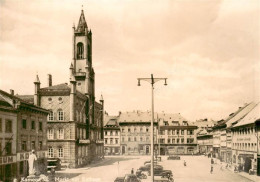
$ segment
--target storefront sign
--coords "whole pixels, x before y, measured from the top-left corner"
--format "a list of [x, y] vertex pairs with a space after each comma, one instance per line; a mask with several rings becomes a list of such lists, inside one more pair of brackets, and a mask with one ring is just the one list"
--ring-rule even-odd
[[5, 157], [0, 157], [0, 166], [2, 164], [6, 164], [15, 163], [16, 161], [16, 156], [3, 156]]
[[250, 141], [251, 140], [250, 136], [249, 138], [237, 138], [237, 141]]
[[[31, 152], [24, 152], [22, 153], [17, 153], [17, 161], [29, 160], [28, 159]], [[37, 151], [36, 154], [37, 157], [40, 158], [46, 158], [47, 157], [46, 154], [47, 156], [47, 151]]]

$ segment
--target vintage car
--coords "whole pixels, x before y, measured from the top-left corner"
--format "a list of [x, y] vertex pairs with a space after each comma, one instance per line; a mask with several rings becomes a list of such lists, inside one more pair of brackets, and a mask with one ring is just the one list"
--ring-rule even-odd
[[[154, 176], [162, 176], [160, 174], [164, 171], [162, 166], [154, 166]], [[151, 175], [150, 170], [150, 169], [149, 167], [148, 173], [149, 177]]]
[[56, 171], [61, 169], [61, 160], [58, 158], [51, 158], [47, 159], [47, 170], [55, 170]]
[[137, 178], [137, 176], [133, 174], [126, 174], [125, 177], [118, 177], [113, 181], [116, 182], [141, 182], [141, 180]]
[[180, 156], [174, 155], [169, 155], [167, 159], [168, 160], [180, 160]]
[[[144, 171], [150, 171], [151, 166], [150, 162], [149, 164], [144, 165], [146, 166], [141, 166], [139, 169], [139, 170]], [[163, 167], [160, 165], [154, 165], [154, 169], [159, 169], [163, 170]]]

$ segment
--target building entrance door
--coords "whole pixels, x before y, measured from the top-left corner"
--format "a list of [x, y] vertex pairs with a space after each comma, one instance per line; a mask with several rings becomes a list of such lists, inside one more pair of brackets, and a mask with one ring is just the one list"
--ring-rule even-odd
[[122, 154], [125, 154], [125, 146], [122, 146]]
[[149, 152], [149, 146], [146, 146], [146, 153], [148, 156]]
[[249, 171], [251, 168], [251, 162], [252, 164], [251, 158], [247, 158], [249, 157], [245, 158], [244, 170], [245, 172], [249, 172]]

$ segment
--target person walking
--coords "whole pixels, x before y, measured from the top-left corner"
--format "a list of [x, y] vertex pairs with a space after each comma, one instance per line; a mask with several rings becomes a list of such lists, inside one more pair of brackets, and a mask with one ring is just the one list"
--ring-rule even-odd
[[212, 175], [213, 171], [213, 165], [211, 165], [211, 169], [210, 172]]
[[134, 169], [132, 167], [131, 174], [134, 174]]

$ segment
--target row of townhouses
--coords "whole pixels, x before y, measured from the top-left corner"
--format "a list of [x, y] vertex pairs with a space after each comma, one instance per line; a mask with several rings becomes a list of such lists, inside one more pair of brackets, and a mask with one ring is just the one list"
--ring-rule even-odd
[[[127, 112], [121, 113], [120, 111], [118, 116], [110, 116], [107, 114], [105, 114], [104, 119], [105, 124], [104, 129], [104, 136], [105, 140], [104, 143], [105, 151], [104, 151], [106, 155], [113, 155], [117, 154], [124, 155], [148, 155], [152, 152], [150, 151], [151, 145], [151, 112], [134, 111], [132, 112]], [[175, 154], [194, 154], [198, 153], [197, 146], [197, 126], [191, 124], [184, 118], [179, 114], [168, 114], [161, 112], [163, 113], [155, 113], [156, 117], [154, 121], [154, 140], [155, 150], [156, 154], [162, 155]]]
[[207, 154], [210, 156], [217, 158], [226, 163], [233, 168], [244, 171], [248, 173], [260, 175], [260, 127], [259, 129], [260, 121], [260, 103], [253, 103], [243, 105], [243, 107], [239, 107], [238, 110], [231, 114], [225, 119], [218, 121], [213, 127], [204, 129], [199, 131], [197, 136], [198, 142], [199, 152]]
[[70, 84], [65, 83], [52, 85], [52, 76], [48, 75], [48, 86], [41, 88], [40, 80], [37, 74], [34, 84], [34, 95], [14, 95], [14, 90], [9, 93], [0, 90], [0, 173], [0, 181], [11, 181], [15, 178], [19, 180], [28, 175], [28, 165], [27, 160], [31, 151], [35, 150], [38, 157], [38, 173], [42, 173], [46, 170], [47, 160], [56, 161], [60, 161], [62, 165], [73, 167], [77, 167], [89, 164], [92, 161], [103, 157], [104, 146], [103, 125], [103, 119], [104, 101], [101, 96], [100, 102], [96, 102], [95, 93], [95, 73], [92, 64], [92, 32], [89, 30], [82, 10], [77, 28], [73, 26], [73, 41], [72, 45], [73, 51], [73, 56], [70, 68]]

